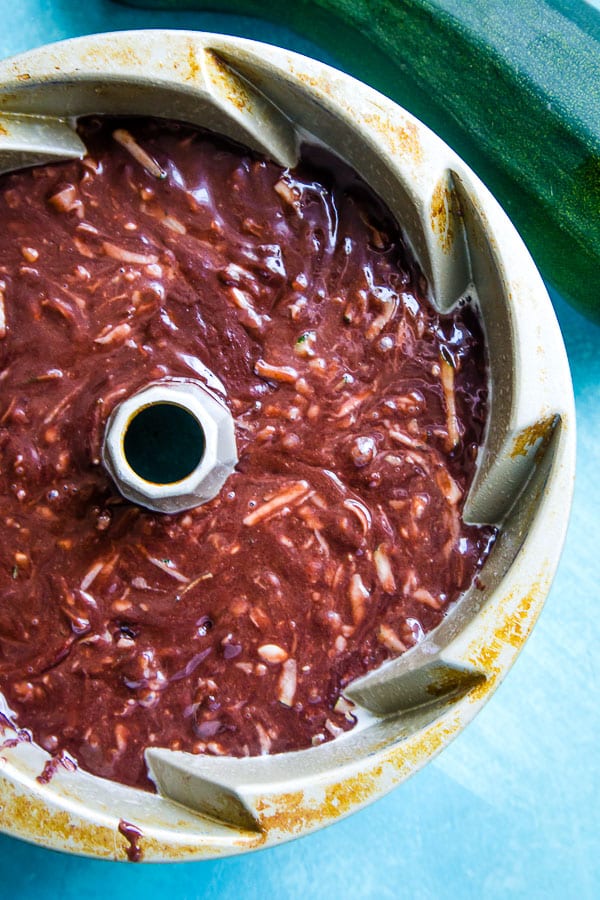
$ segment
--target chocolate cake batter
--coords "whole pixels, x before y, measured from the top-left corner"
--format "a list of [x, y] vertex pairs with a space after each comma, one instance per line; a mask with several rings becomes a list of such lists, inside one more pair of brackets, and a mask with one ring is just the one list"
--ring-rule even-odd
[[[484, 344], [476, 310], [468, 302], [443, 317], [430, 306], [423, 277], [388, 211], [353, 171], [324, 149], [305, 146], [299, 166], [291, 171], [208, 133], [173, 122], [97, 119], [82, 120], [78, 129], [89, 151], [85, 159], [11, 174], [0, 179], [0, 684], [17, 721], [46, 750], [97, 775], [149, 788], [142, 750], [150, 745], [207, 754], [264, 754], [311, 747], [352, 727], [355, 716], [340, 692], [351, 680], [421, 641], [473, 580], [494, 538], [493, 528], [465, 526], [460, 515], [487, 417], [487, 379]], [[115, 404], [150, 382], [169, 376], [204, 379], [207, 367], [222, 383], [236, 424], [239, 465], [215, 500], [178, 516], [154, 515], [120, 497], [100, 461], [104, 425]]]

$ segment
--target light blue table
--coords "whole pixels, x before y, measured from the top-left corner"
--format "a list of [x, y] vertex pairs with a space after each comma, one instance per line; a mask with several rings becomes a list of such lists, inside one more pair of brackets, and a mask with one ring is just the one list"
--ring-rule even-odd
[[[330, 898], [409, 898], [415, 900], [446, 898], [553, 898], [583, 900], [600, 898], [600, 685], [598, 670], [600, 639], [600, 331], [554, 297], [572, 368], [579, 424], [578, 476], [571, 525], [559, 572], [542, 617], [513, 671], [483, 712], [439, 758], [399, 789], [359, 814], [297, 842], [249, 856], [211, 862], [150, 866], [136, 866], [93, 861], [52, 853], [0, 835], [0, 897], [118, 900], [125, 898], [196, 900]], [[0, 57], [4, 57], [47, 42], [93, 32], [142, 27], [177, 27], [224, 32], [277, 43], [331, 62], [318, 48], [284, 30], [253, 20], [214, 14], [161, 14], [117, 7], [106, 0], [0, 0]]]

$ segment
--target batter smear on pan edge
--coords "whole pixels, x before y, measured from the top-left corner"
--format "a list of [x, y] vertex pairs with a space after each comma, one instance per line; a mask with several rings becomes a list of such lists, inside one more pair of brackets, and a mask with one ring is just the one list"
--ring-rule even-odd
[[[449, 315], [439, 316], [426, 300], [426, 284], [390, 213], [351, 169], [321, 148], [305, 147], [299, 167], [290, 171], [214, 135], [175, 123], [97, 118], [80, 122], [86, 159], [5, 175], [0, 183], [0, 686], [19, 725], [52, 754], [69, 753], [87, 772], [150, 789], [142, 753], [148, 745], [209, 754], [256, 755], [316, 746], [352, 727], [355, 717], [340, 692], [353, 679], [421, 641], [473, 580], [495, 537], [493, 528], [465, 526], [460, 515], [488, 414], [484, 341], [476, 312], [468, 302]], [[121, 498], [99, 460], [104, 427], [114, 405], [150, 382], [170, 376], [202, 379], [206, 366], [222, 381], [235, 422], [239, 464], [216, 499], [196, 509], [172, 516], [151, 513]]]

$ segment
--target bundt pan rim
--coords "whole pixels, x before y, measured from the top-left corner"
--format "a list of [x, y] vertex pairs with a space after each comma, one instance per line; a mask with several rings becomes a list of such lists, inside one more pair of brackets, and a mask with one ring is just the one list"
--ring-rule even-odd
[[0, 171], [81, 155], [83, 148], [72, 127], [77, 116], [92, 113], [158, 114], [206, 125], [271, 156], [282, 165], [293, 165], [300, 141], [311, 133], [349, 161], [397, 215], [428, 279], [434, 302], [446, 310], [468, 291], [478, 296], [490, 354], [491, 392], [490, 423], [464, 514], [469, 521], [501, 524], [501, 535], [482, 572], [483, 590], [470, 590], [421, 645], [352, 684], [346, 692], [365, 712], [361, 726], [321, 747], [276, 756], [239, 759], [197, 756], [153, 748], [145, 754], [159, 793], [154, 795], [76, 771], [59, 769], [47, 785], [36, 780], [49, 756], [28, 741], [2, 749], [0, 768], [0, 830], [47, 847], [95, 857], [127, 860], [130, 847], [123, 821], [141, 829], [140, 848], [146, 861], [193, 860], [243, 852], [279, 843], [325, 826], [379, 798], [427, 763], [455, 737], [484, 705], [512, 665], [534, 625], [548, 593], [564, 541], [572, 495], [575, 464], [575, 422], [571, 380], [560, 331], [542, 280], [514, 227], [481, 182], [450, 148], [414, 117], [377, 92], [329, 66], [274, 46], [216, 34], [157, 30], [95, 35], [45, 46], [0, 63]]

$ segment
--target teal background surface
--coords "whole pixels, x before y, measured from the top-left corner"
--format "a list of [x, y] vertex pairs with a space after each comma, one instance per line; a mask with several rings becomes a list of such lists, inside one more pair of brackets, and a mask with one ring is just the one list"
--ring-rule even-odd
[[[358, 814], [297, 842], [247, 856], [215, 861], [169, 865], [132, 865], [94, 861], [55, 853], [0, 835], [0, 896], [44, 900], [170, 898], [176, 900], [336, 898], [410, 898], [416, 900], [444, 898], [554, 898], [600, 899], [600, 605], [599, 601], [600, 487], [600, 327], [585, 321], [558, 297], [553, 296], [572, 368], [578, 418], [578, 474], [570, 529], [558, 574], [542, 616], [513, 671], [477, 719], [429, 766], [395, 791]], [[309, 42], [283, 29], [253, 19], [206, 13], [160, 13], [119, 7], [105, 0], [0, 0], [0, 57], [5, 57], [44, 43], [93, 32], [149, 27], [191, 28], [239, 35], [278, 44], [334, 64], [335, 60]]]

